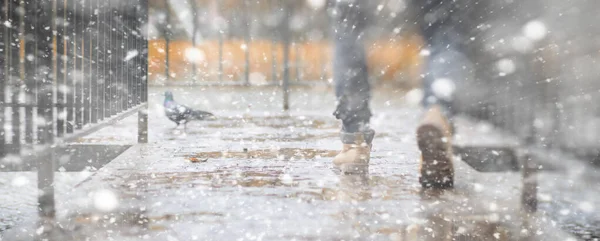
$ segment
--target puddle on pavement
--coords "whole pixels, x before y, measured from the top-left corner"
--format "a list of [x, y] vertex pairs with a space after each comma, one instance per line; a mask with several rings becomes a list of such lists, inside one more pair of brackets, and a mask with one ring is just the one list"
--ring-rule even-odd
[[289, 127], [298, 128], [325, 129], [335, 129], [339, 128], [339, 123], [334, 118], [326, 119], [321, 117], [299, 116], [291, 116], [285, 115], [283, 116], [242, 116], [222, 117], [218, 119], [218, 122], [211, 122], [206, 124], [206, 127], [213, 128], [229, 128], [244, 127], [248, 125], [248, 124], [260, 127], [267, 127], [279, 129], [284, 128], [291, 128]]
[[251, 150], [241, 151], [205, 152], [182, 154], [178, 154], [178, 156], [182, 156], [191, 161], [198, 160], [230, 158], [245, 159], [269, 159], [286, 160], [301, 159], [330, 158], [335, 156], [340, 151], [330, 150], [309, 149], [291, 148], [283, 148], [274, 150], [268, 149]]
[[238, 137], [233, 137], [229, 136], [219, 138], [224, 141], [233, 141], [240, 142], [238, 141], [251, 142], [265, 142], [269, 141], [286, 142], [295, 142], [311, 140], [318, 140], [332, 138], [337, 138], [340, 134], [336, 132], [321, 134], [317, 135], [300, 132], [301, 133], [282, 133], [262, 134], [254, 135], [251, 137], [240, 136]]

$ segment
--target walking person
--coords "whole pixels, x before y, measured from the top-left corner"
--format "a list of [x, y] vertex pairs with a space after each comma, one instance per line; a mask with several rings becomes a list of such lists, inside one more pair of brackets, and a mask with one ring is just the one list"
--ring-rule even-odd
[[[413, 0], [413, 6], [417, 12], [419, 28], [429, 54], [425, 56], [423, 87], [423, 105], [427, 110], [417, 131], [418, 144], [422, 154], [420, 181], [423, 187], [453, 187], [453, 173], [451, 159], [450, 141], [453, 128], [448, 119], [453, 114], [452, 103], [455, 82], [465, 77], [469, 70], [456, 70], [469, 61], [462, 53], [462, 36], [455, 13], [461, 6], [459, 1], [425, 0]], [[333, 76], [337, 101], [334, 116], [342, 122], [340, 138], [343, 145], [341, 152], [333, 159], [333, 166], [342, 173], [349, 174], [366, 173], [368, 169], [372, 144], [375, 133], [369, 124], [372, 115], [369, 105], [371, 94], [371, 88], [369, 83], [365, 49], [363, 42], [367, 13], [367, 1], [355, 0], [335, 1], [333, 14], [334, 38]]]

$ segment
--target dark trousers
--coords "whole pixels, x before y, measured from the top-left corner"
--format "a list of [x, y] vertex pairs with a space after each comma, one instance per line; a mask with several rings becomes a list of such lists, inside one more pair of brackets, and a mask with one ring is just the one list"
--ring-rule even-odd
[[[456, 1], [430, 0], [412, 0], [413, 8], [416, 12], [417, 19], [426, 47], [423, 86], [423, 105], [426, 107], [432, 104], [440, 104], [448, 115], [452, 115], [452, 98], [456, 86], [455, 82], [466, 77], [470, 73], [462, 67], [469, 64], [468, 60], [462, 50], [465, 36], [460, 28], [460, 16], [455, 14], [470, 0]], [[337, 101], [337, 106], [334, 115], [343, 122], [342, 132], [350, 133], [368, 131], [371, 114], [369, 103], [371, 95], [367, 68], [365, 48], [362, 41], [365, 28], [365, 8], [359, 4], [363, 1], [341, 1], [336, 4], [333, 18], [334, 30], [334, 45], [333, 76]]]

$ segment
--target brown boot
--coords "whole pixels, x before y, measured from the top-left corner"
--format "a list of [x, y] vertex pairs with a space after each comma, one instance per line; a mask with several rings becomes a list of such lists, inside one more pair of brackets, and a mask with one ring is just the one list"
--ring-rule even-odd
[[334, 158], [333, 162], [334, 168], [338, 170], [343, 174], [359, 174], [368, 172], [368, 167], [370, 159], [371, 143], [374, 135], [374, 131], [370, 130], [365, 132], [349, 133], [342, 133], [343, 148], [341, 152]]
[[425, 188], [449, 188], [453, 187], [454, 181], [454, 173], [452, 161], [452, 154], [451, 141], [453, 129], [438, 105], [433, 105], [427, 112], [422, 122], [417, 131], [417, 140], [419, 148], [421, 152], [420, 183]]

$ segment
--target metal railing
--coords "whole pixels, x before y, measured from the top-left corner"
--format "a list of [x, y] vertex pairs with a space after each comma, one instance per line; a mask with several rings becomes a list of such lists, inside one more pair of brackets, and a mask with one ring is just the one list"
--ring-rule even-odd
[[105, 1], [87, 0], [38, 0], [32, 1], [4, 0], [1, 7], [0, 22], [1, 46], [0, 67], [0, 157], [11, 155], [20, 157], [37, 156], [38, 188], [44, 191], [39, 200], [42, 214], [46, 216], [54, 215], [53, 181], [54, 165], [53, 149], [62, 144], [110, 124], [125, 115], [139, 111], [139, 142], [147, 142], [147, 57], [148, 53], [147, 40], [148, 0]]

